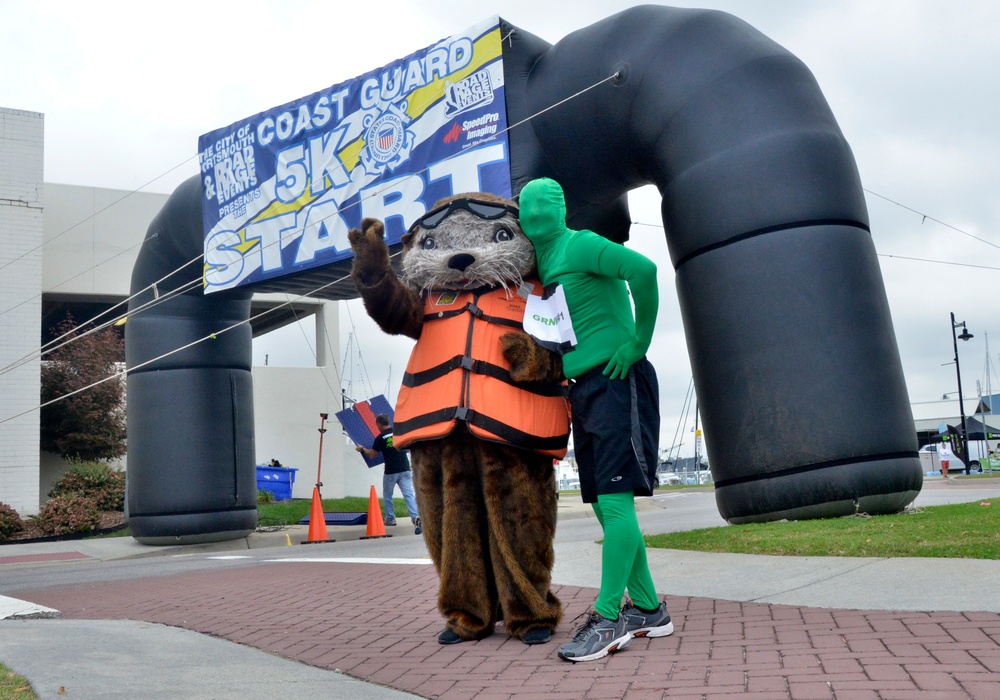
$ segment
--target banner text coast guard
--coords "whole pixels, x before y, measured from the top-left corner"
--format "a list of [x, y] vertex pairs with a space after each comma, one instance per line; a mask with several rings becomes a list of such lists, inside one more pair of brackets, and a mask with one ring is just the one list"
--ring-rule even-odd
[[488, 191], [510, 197], [510, 181], [501, 44], [497, 17], [366, 75], [259, 114], [200, 137], [199, 145], [204, 204], [206, 292], [211, 292], [281, 276], [350, 257], [347, 232], [365, 217], [378, 217], [386, 222], [388, 242], [392, 243], [440, 197], [463, 191]]

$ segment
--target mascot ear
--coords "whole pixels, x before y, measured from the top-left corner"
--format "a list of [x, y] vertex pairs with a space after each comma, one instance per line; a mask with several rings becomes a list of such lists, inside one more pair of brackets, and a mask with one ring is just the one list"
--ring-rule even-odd
[[411, 230], [402, 236], [400, 240], [401, 244], [406, 248], [410, 247], [412, 243], [415, 232]]

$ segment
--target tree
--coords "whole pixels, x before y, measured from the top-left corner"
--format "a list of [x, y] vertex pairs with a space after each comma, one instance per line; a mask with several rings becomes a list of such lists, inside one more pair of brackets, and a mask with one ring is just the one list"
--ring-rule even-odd
[[41, 377], [41, 403], [58, 400], [41, 409], [41, 449], [78, 461], [106, 461], [122, 456], [126, 451], [125, 384], [117, 377], [66, 398], [61, 398], [77, 390], [114, 375], [124, 358], [124, 341], [115, 329], [110, 328], [84, 335], [67, 313], [67, 318], [56, 327], [56, 336], [67, 335], [58, 342], [65, 344], [49, 354], [42, 364]]

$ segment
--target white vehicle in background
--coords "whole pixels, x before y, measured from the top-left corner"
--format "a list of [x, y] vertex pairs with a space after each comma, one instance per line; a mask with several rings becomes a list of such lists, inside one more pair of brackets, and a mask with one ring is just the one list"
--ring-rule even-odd
[[[991, 451], [996, 452], [990, 449], [987, 442], [979, 440], [969, 441], [969, 462], [967, 471], [961, 460], [949, 449], [949, 473], [965, 472], [970, 473], [983, 473], [985, 469], [991, 471], [1000, 470], [1000, 459], [995, 457], [991, 460], [989, 456]], [[941, 443], [926, 445], [919, 450], [920, 458], [925, 472], [940, 472], [940, 462], [942, 455], [940, 449]]]

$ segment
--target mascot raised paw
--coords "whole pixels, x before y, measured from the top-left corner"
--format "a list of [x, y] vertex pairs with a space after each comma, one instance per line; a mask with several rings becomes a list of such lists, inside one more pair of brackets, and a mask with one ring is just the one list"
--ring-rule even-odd
[[395, 410], [394, 445], [409, 448], [426, 543], [440, 579], [439, 608], [448, 625], [438, 638], [442, 645], [487, 637], [501, 620], [509, 634], [529, 644], [547, 642], [562, 616], [562, 606], [550, 589], [557, 507], [553, 460], [565, 455], [569, 432], [569, 417], [560, 356], [536, 343], [522, 328], [528, 294], [542, 295], [542, 286], [535, 278], [535, 251], [519, 226], [515, 202], [479, 192], [442, 199], [403, 235], [402, 282], [391, 267], [382, 222], [368, 218], [348, 235], [355, 254], [352, 277], [369, 314], [386, 333], [407, 335], [417, 341], [410, 357]]

